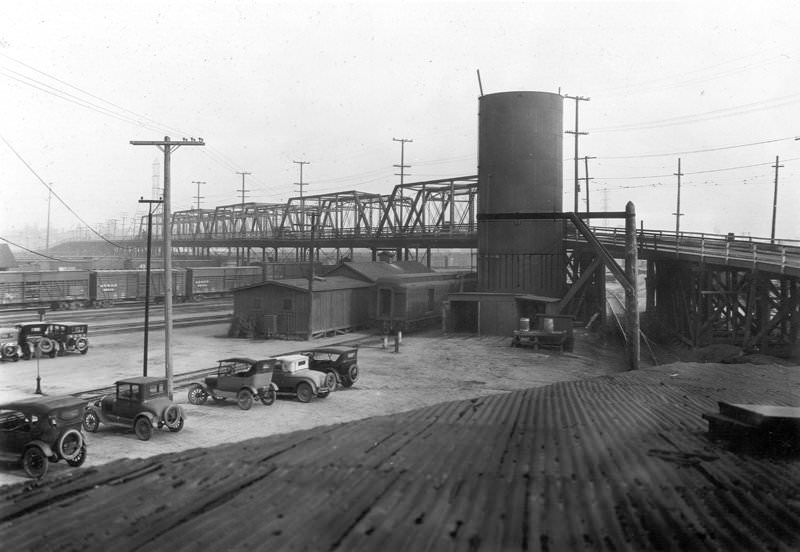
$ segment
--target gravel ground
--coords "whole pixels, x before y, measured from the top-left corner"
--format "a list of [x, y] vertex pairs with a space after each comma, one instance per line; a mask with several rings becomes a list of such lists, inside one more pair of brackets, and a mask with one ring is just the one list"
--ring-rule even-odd
[[[96, 466], [121, 458], [142, 458], [164, 453], [226, 443], [409, 410], [433, 404], [625, 371], [622, 349], [603, 344], [599, 335], [577, 331], [575, 353], [509, 348], [510, 338], [443, 335], [438, 331], [404, 336], [397, 354], [391, 341], [385, 350], [378, 338], [365, 335], [359, 351], [360, 377], [351, 389], [340, 388], [328, 397], [305, 404], [283, 397], [269, 407], [256, 402], [250, 411], [242, 411], [233, 403], [218, 405], [211, 402], [201, 406], [188, 405], [185, 388], [176, 390], [175, 397], [188, 414], [184, 428], [180, 433], [156, 432], [149, 442], [139, 441], [129, 429], [102, 425], [98, 433], [87, 435], [89, 451], [85, 467]], [[107, 386], [121, 378], [141, 374], [142, 340], [140, 333], [93, 337], [88, 355], [72, 355], [51, 359], [0, 363], [0, 401], [30, 396], [36, 388], [37, 363], [43, 391], [47, 395], [67, 394]], [[262, 358], [310, 347], [305, 341], [227, 339], [227, 324], [174, 330], [172, 350], [175, 374], [214, 365], [217, 359], [235, 356]], [[163, 334], [154, 331], [150, 336], [149, 375], [163, 373]], [[0, 486], [24, 480], [25, 474], [17, 464], [0, 464]], [[50, 466], [49, 478], [74, 470], [61, 461]], [[352, 334], [313, 341], [312, 346], [320, 346], [358, 337]]]

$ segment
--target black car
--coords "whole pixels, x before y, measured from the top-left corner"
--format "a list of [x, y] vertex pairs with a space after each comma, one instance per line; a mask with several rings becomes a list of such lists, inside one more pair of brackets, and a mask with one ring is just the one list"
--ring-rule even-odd
[[345, 387], [351, 387], [358, 378], [359, 370], [357, 357], [358, 351], [357, 347], [335, 346], [330, 346], [313, 349], [302, 353], [309, 358], [310, 369], [334, 374], [338, 383], [340, 383]]
[[49, 337], [51, 323], [47, 322], [41, 321], [39, 322], [28, 322], [15, 325], [19, 331], [18, 343], [22, 351], [22, 358], [27, 360], [39, 354], [53, 358], [57, 355], [59, 346], [57, 341]]
[[46, 336], [57, 343], [57, 354], [62, 355], [68, 352], [77, 352], [81, 354], [87, 354], [89, 348], [88, 329], [88, 325], [84, 323], [64, 322], [59, 321], [50, 323]]
[[70, 466], [77, 467], [83, 465], [87, 454], [86, 441], [81, 429], [84, 414], [85, 402], [70, 396], [48, 396], [25, 399], [0, 404], [0, 455], [9, 460], [20, 461], [25, 471], [30, 477], [41, 478], [47, 473], [50, 462], [57, 462], [63, 458]]

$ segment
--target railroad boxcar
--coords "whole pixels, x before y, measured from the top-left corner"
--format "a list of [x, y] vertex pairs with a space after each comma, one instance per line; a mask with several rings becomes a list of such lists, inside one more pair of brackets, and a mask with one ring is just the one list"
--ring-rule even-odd
[[401, 274], [377, 278], [375, 283], [376, 301], [376, 322], [385, 332], [406, 331], [415, 329], [441, 321], [442, 313], [442, 304], [450, 293], [473, 290], [476, 282], [474, 273], [462, 272], [460, 273], [441, 273]]
[[[102, 270], [92, 272], [91, 290], [92, 294], [91, 301], [96, 306], [104, 306], [119, 302], [139, 300], [145, 300], [147, 274], [147, 270]], [[165, 292], [165, 271], [161, 269], [150, 269], [150, 300], [162, 300]], [[186, 295], [186, 272], [182, 269], [172, 269], [172, 294], [174, 298], [183, 299]]]
[[239, 266], [237, 267], [193, 267], [186, 270], [186, 281], [185, 288], [190, 298], [195, 299], [225, 295], [231, 293], [233, 289], [258, 283], [262, 281], [262, 266]]
[[83, 270], [64, 271], [0, 272], [0, 304], [7, 305], [30, 306], [47, 306], [53, 309], [64, 309], [76, 306], [81, 306], [90, 300], [90, 272]]

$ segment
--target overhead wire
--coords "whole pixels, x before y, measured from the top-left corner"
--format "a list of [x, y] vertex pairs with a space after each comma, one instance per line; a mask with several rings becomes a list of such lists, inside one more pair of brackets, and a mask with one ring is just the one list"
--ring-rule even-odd
[[97, 231], [90, 225], [62, 198], [53, 189], [49, 184], [44, 181], [33, 168], [11, 144], [1, 133], [0, 138], [14, 154], [26, 167], [42, 185], [46, 187], [53, 196], [88, 229], [102, 240], [112, 245], [121, 249], [129, 249], [129, 247], [119, 244], [108, 239]]

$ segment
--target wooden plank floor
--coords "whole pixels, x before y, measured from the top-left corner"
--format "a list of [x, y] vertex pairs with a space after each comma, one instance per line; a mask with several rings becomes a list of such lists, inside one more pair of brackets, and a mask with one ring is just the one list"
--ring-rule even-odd
[[0, 488], [0, 535], [5, 550], [332, 550], [351, 551], [436, 550], [795, 550], [800, 548], [800, 458], [778, 458], [734, 452], [708, 439], [703, 411], [715, 411], [717, 401], [800, 406], [800, 367], [689, 364], [675, 365], [444, 404], [403, 413], [216, 447], [135, 460], [121, 460], [40, 484], [26, 483]]

